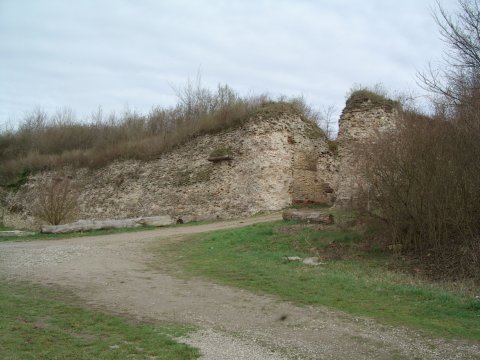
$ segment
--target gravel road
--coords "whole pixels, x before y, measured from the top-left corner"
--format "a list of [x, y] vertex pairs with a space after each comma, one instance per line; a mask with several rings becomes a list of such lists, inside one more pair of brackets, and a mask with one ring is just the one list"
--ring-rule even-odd
[[198, 279], [179, 279], [166, 272], [149, 267], [153, 255], [148, 251], [151, 247], [180, 240], [183, 236], [208, 231], [238, 227], [260, 222], [276, 220], [281, 217], [276, 214], [240, 220], [200, 225], [166, 228], [150, 231], [60, 240], [0, 243], [0, 276], [12, 279], [29, 280], [44, 284], [61, 286], [72, 290], [89, 306], [113, 313], [119, 313], [150, 321], [187, 323], [200, 327], [198, 331], [180, 340], [200, 348], [205, 359], [430, 359], [480, 359], [480, 342], [457, 341], [430, 337], [405, 328], [382, 325], [372, 320], [356, 317], [319, 306], [300, 307], [271, 296], [264, 296]]

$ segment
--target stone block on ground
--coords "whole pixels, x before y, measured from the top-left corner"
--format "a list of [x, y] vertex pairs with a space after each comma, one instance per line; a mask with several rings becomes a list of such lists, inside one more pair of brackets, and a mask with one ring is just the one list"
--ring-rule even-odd
[[173, 223], [173, 221], [171, 217], [167, 215], [163, 215], [165, 216], [159, 216], [145, 217], [139, 218], [139, 222], [143, 225], [148, 226], [164, 226], [169, 225]]
[[322, 224], [326, 224], [326, 225], [334, 223], [334, 219], [333, 215], [329, 214], [324, 211], [316, 209], [288, 209], [283, 211], [282, 216], [284, 220], [298, 221], [307, 223]]

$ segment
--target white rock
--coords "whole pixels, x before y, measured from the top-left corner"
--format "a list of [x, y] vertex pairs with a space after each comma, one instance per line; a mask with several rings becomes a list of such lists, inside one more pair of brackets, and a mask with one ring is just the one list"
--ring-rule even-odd
[[286, 256], [285, 259], [289, 261], [300, 261], [303, 259], [297, 256]]
[[318, 257], [306, 257], [308, 258], [304, 258], [302, 262], [307, 265], [316, 266], [324, 264], [323, 261], [322, 263]]

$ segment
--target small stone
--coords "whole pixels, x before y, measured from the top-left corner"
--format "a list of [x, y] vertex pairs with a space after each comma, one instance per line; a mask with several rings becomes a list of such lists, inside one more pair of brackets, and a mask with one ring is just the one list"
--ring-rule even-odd
[[288, 261], [290, 262], [293, 261], [300, 261], [303, 259], [297, 256], [285, 256], [287, 257], [283, 257]]
[[308, 257], [304, 259], [303, 260], [303, 264], [307, 265], [316, 266], [324, 264], [325, 263], [322, 263], [318, 257]]

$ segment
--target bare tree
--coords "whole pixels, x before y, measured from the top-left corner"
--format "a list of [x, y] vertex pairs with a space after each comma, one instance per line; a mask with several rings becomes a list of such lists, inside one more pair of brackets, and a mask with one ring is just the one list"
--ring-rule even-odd
[[337, 126], [336, 127], [337, 122], [335, 119], [335, 115], [337, 111], [336, 107], [333, 105], [329, 105], [331, 106], [324, 107], [320, 110], [319, 115], [319, 127], [324, 131], [328, 138], [328, 139], [332, 140], [336, 136]]
[[380, 135], [364, 151], [363, 167], [368, 186], [359, 197], [363, 202], [364, 209], [370, 212], [371, 218], [378, 220], [378, 229], [383, 229], [382, 238], [404, 254], [410, 255], [428, 268], [433, 276], [471, 277], [478, 280], [480, 272], [480, 176], [480, 82], [480, 0], [459, 0], [459, 12], [452, 16], [437, 3], [438, 9], [435, 19], [439, 26], [441, 35], [448, 46], [445, 62], [441, 68], [419, 75], [423, 86], [434, 95], [437, 112], [433, 117], [424, 116], [412, 109], [403, 109], [399, 115], [403, 117], [395, 132]]
[[439, 1], [437, 1], [437, 10], [434, 15], [442, 39], [446, 44], [448, 48], [445, 54], [444, 62], [437, 68], [430, 65], [427, 70], [418, 74], [420, 85], [428, 91], [436, 95], [437, 103], [441, 102], [440, 107], [450, 115], [455, 114], [455, 107], [464, 106], [470, 103], [467, 99], [479, 95], [480, 75], [480, 0], [458, 0], [459, 8], [458, 12], [453, 16], [442, 7]]

